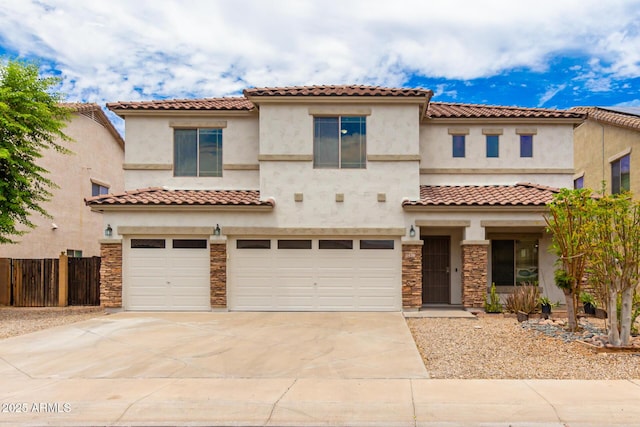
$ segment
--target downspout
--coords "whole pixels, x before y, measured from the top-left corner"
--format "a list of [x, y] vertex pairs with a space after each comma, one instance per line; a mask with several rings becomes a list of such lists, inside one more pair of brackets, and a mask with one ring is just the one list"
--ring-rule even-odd
[[[605, 166], [605, 130], [604, 125], [600, 123], [598, 119], [595, 117], [593, 117], [593, 122], [599, 126], [601, 127], [601, 144], [602, 166], [602, 173], [601, 184], [604, 188], [601, 189], [606, 193]], [[588, 115], [590, 115], [589, 112]]]

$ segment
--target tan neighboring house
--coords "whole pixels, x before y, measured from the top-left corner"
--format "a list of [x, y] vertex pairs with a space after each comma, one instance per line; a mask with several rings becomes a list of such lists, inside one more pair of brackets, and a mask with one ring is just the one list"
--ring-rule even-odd
[[124, 188], [124, 180], [122, 168], [124, 157], [124, 141], [109, 119], [98, 105], [93, 103], [70, 103], [64, 105], [74, 110], [72, 117], [63, 131], [75, 141], [62, 143], [73, 153], [67, 155], [51, 150], [46, 150], [42, 158], [38, 160], [38, 164], [50, 172], [47, 176], [60, 187], [52, 190], [53, 198], [42, 206], [53, 218], [47, 218], [38, 214], [31, 215], [30, 220], [36, 225], [36, 229], [30, 229], [27, 234], [14, 238], [20, 243], [0, 245], [0, 257], [11, 258], [56, 258], [63, 252], [70, 256], [100, 256], [100, 247], [98, 240], [103, 234], [104, 229], [102, 215], [89, 209], [84, 202], [84, 198], [108, 192], [121, 192]]
[[110, 103], [107, 107], [125, 119], [127, 142], [124, 167], [126, 192], [87, 199], [92, 210], [103, 214], [103, 228], [110, 224], [113, 234], [102, 239], [102, 305], [125, 310], [338, 311], [390, 311], [417, 310], [424, 306], [458, 306], [479, 310], [493, 281], [505, 292], [522, 282], [537, 282], [553, 301], [564, 298], [553, 282], [554, 258], [548, 251], [551, 242], [542, 217], [557, 188], [573, 186], [573, 130], [586, 116], [580, 112], [431, 102], [431, 90], [346, 85], [246, 89], [243, 97]]
[[574, 134], [574, 151], [575, 165], [574, 188], [589, 188], [597, 192], [601, 191], [604, 181], [607, 194], [631, 191], [637, 200], [640, 196], [640, 129], [640, 107], [577, 107], [570, 110], [587, 114], [585, 122], [576, 128]]

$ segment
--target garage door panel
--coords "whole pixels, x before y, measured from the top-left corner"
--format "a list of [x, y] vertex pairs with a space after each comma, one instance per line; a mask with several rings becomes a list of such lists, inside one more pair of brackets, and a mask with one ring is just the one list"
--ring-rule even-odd
[[331, 311], [348, 311], [353, 310], [358, 308], [355, 302], [356, 298], [352, 296], [334, 296], [328, 297], [318, 296], [318, 306], [322, 307], [326, 310]]
[[165, 242], [165, 247], [143, 248], [145, 247], [132, 248], [132, 242], [136, 237], [125, 240], [125, 279], [123, 295], [125, 299], [125, 308], [129, 310], [146, 310], [159, 311], [164, 310], [185, 311], [210, 310], [210, 273], [208, 242], [206, 238], [199, 239], [199, 244], [207, 247], [198, 249], [186, 248], [174, 248], [172, 244], [173, 236], [152, 237], [155, 242]]
[[353, 249], [319, 249], [318, 240], [313, 240], [312, 249], [277, 249], [277, 239], [272, 238], [270, 249], [242, 249], [232, 240], [230, 246], [229, 281], [228, 287], [230, 308], [234, 310], [305, 310], [330, 311], [375, 310], [395, 311], [401, 309], [401, 294], [400, 275], [401, 256], [397, 242], [394, 250], [360, 250], [357, 240], [353, 241]]
[[276, 306], [282, 306], [293, 307], [298, 310], [310, 310], [314, 308], [315, 301], [313, 297], [307, 296], [285, 295], [287, 296], [280, 296], [275, 299]]

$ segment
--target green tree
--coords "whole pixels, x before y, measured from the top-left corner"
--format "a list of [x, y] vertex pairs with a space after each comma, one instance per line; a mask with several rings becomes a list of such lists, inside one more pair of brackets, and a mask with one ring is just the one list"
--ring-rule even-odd
[[[633, 309], [634, 295], [640, 279], [640, 203], [633, 201], [630, 194], [605, 195], [598, 199], [594, 205], [593, 217], [594, 221], [585, 230], [594, 243], [589, 256], [588, 270], [591, 281], [596, 281], [605, 289], [608, 296], [606, 303], [609, 343], [615, 346], [629, 346], [632, 323], [635, 319], [632, 313]], [[618, 300], [622, 301], [619, 319], [617, 310]]]
[[589, 254], [593, 245], [593, 241], [585, 230], [593, 220], [593, 199], [590, 191], [585, 189], [577, 190], [562, 189], [554, 198], [552, 202], [548, 204], [549, 212], [544, 218], [547, 225], [547, 229], [552, 235], [551, 251], [557, 256], [562, 269], [565, 273], [563, 285], [561, 288], [565, 296], [568, 318], [568, 328], [573, 331], [578, 329], [577, 314], [578, 300]]
[[13, 237], [25, 234], [24, 227], [33, 228], [34, 224], [28, 218], [33, 212], [48, 216], [42, 205], [52, 197], [50, 190], [56, 187], [54, 182], [46, 177], [47, 171], [35, 163], [47, 148], [61, 152], [68, 152], [59, 142], [72, 140], [62, 132], [72, 111], [59, 104], [63, 99], [63, 95], [52, 90], [59, 83], [59, 79], [52, 77], [40, 77], [37, 64], [14, 60], [0, 61], [0, 243], [14, 243]]

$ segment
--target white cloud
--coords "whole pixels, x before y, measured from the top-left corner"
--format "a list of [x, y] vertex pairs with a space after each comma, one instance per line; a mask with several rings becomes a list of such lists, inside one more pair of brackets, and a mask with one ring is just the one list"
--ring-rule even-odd
[[553, 98], [560, 92], [564, 90], [567, 86], [566, 84], [562, 84], [560, 85], [556, 85], [549, 87], [546, 91], [540, 98], [538, 104], [539, 107], [545, 106], [546, 103]]
[[[173, 97], [216, 96], [235, 94], [249, 86], [344, 83], [363, 83], [396, 86], [403, 85], [411, 74], [467, 80], [499, 74], [516, 67], [544, 71], [552, 55], [575, 54], [595, 58], [594, 66], [611, 78], [640, 75], [640, 0], [538, 0], [525, 5], [518, 1], [508, 0], [428, 2], [424, 1], [336, 0], [313, 1], [293, 0], [273, 2], [261, 0], [138, 0], [85, 1], [81, 0], [0, 0], [0, 41], [4, 47], [27, 57], [38, 57], [55, 63], [64, 76], [62, 90], [75, 99], [98, 102]], [[557, 86], [539, 99], [543, 104], [557, 93]], [[594, 80], [589, 88], [597, 90], [603, 85]]]

